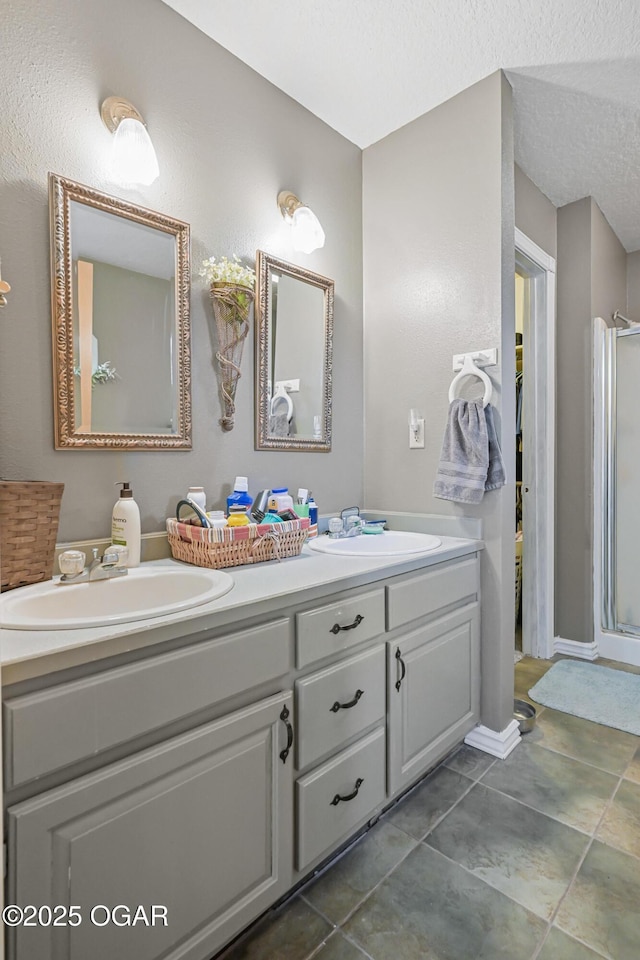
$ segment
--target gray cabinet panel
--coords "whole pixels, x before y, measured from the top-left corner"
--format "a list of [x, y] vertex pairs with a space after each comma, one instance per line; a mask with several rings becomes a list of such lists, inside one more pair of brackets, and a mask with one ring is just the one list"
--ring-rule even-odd
[[385, 648], [383, 643], [374, 648], [295, 682], [297, 726], [297, 769], [303, 769], [365, 730], [385, 716]]
[[475, 603], [409, 633], [395, 642], [388, 643], [389, 759], [389, 792], [393, 795], [407, 786], [441, 757], [448, 748], [463, 738], [479, 719], [479, 605]]
[[[296, 684], [296, 761], [303, 774], [294, 786], [293, 753], [281, 759], [292, 717], [292, 693], [278, 694], [11, 807], [7, 813], [9, 853], [8, 902], [79, 905], [84, 919], [80, 928], [19, 928], [8, 932], [10, 960], [207, 960], [307, 873], [431, 767], [472, 728], [479, 716], [479, 563], [475, 555], [339, 595], [334, 601], [285, 611], [280, 619], [161, 655], [6, 701], [8, 783], [36, 791], [35, 778], [65, 767], [59, 777], [75, 775], [73, 764], [127, 742], [180, 721], [219, 703], [218, 714], [261, 694]], [[124, 927], [92, 925], [89, 914], [94, 905], [167, 908], [168, 925]], [[294, 615], [296, 667], [292, 663]]]
[[[22, 928], [10, 932], [9, 960], [151, 960], [206, 960], [243, 926], [269, 906], [291, 884], [292, 844], [292, 757], [283, 764], [280, 753], [287, 739], [281, 715], [284, 706], [291, 710], [291, 693], [283, 693], [52, 791], [8, 810], [10, 855], [9, 896], [12, 903], [79, 905], [84, 921], [77, 928]], [[97, 904], [137, 906], [166, 905], [168, 926], [96, 927], [90, 921], [91, 907]]]
[[384, 591], [381, 587], [375, 590], [346, 597], [340, 601], [305, 611], [296, 615], [296, 662], [299, 669], [327, 657], [335, 656], [356, 645], [374, 638], [385, 631], [385, 604]]
[[286, 674], [290, 667], [290, 620], [282, 618], [262, 626], [201, 643], [32, 694], [8, 699], [5, 704], [5, 734], [7, 745], [5, 764], [7, 786], [15, 786], [151, 731], [259, 684]]
[[387, 630], [393, 630], [422, 617], [430, 615], [443, 608], [452, 604], [459, 604], [466, 600], [474, 600], [479, 596], [480, 584], [480, 571], [477, 556], [460, 562], [438, 565], [423, 573], [400, 579], [398, 583], [392, 583], [387, 586]]

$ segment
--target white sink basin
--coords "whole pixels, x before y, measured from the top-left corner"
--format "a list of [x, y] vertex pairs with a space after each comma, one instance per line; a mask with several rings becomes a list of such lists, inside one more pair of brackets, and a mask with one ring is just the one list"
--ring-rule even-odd
[[29, 587], [18, 588], [0, 597], [0, 627], [12, 629], [34, 630], [69, 629], [104, 626], [158, 617], [188, 609], [215, 599], [229, 592], [235, 583], [227, 572], [197, 567], [143, 567], [130, 569], [126, 576], [99, 581], [60, 585], [58, 579]]
[[377, 535], [362, 534], [354, 537], [339, 539], [333, 539], [327, 536], [320, 536], [310, 541], [309, 546], [313, 551], [342, 556], [381, 557], [391, 557], [424, 553], [435, 549], [441, 545], [441, 539], [432, 535], [400, 531], [387, 531]]

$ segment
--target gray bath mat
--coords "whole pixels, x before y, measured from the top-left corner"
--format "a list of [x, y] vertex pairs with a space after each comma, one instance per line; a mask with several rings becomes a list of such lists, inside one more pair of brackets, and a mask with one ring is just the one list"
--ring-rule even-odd
[[563, 660], [554, 664], [529, 692], [529, 696], [536, 702], [554, 709], [640, 736], [640, 676], [582, 661]]

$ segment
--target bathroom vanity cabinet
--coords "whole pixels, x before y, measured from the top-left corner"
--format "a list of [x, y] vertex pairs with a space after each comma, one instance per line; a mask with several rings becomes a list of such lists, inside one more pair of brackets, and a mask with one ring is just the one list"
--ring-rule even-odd
[[[469, 554], [398, 575], [382, 570], [372, 582], [318, 598], [301, 596], [267, 617], [248, 606], [238, 610], [238, 621], [198, 631], [185, 623], [186, 636], [164, 643], [12, 684], [4, 690], [5, 781], [8, 854], [7, 903], [78, 907], [81, 924], [21, 926], [7, 931], [9, 960], [112, 960], [206, 960], [363, 828], [465, 736], [479, 719], [479, 555]], [[166, 907], [167, 924], [119, 926], [94, 924], [91, 910], [104, 904], [93, 917], [101, 924], [114, 906], [143, 907], [149, 920], [152, 905]]]

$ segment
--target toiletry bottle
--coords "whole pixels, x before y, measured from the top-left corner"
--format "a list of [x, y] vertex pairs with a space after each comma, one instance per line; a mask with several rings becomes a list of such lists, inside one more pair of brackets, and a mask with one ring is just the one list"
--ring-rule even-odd
[[246, 526], [250, 524], [250, 518], [245, 508], [239, 504], [231, 505], [227, 522], [228, 527], [234, 528], [232, 527]]
[[311, 525], [317, 525], [318, 519], [318, 509], [312, 493], [310, 493], [308, 502], [309, 512], [309, 518]]
[[192, 501], [204, 511], [206, 511], [206, 495], [203, 486], [190, 486], [185, 499]]
[[207, 517], [212, 528], [222, 528], [227, 526], [227, 519], [222, 510], [217, 510], [215, 511], [211, 511], [207, 513]]
[[139, 508], [133, 498], [133, 492], [128, 482], [121, 482], [116, 484], [122, 486], [119, 497], [114, 506], [112, 516], [112, 525], [111, 538], [113, 544], [124, 546], [128, 548], [128, 558], [125, 564], [129, 567], [139, 566], [140, 560], [141, 532], [141, 524]]
[[252, 504], [252, 499], [248, 493], [248, 478], [239, 476], [235, 480], [233, 493], [227, 499], [227, 513], [230, 514], [232, 506], [242, 506], [247, 512]]
[[280, 488], [273, 488], [271, 497], [269, 501], [269, 509], [279, 514], [285, 511], [289, 510], [293, 513], [293, 500], [285, 486]]
[[261, 523], [268, 509], [269, 495], [269, 490], [261, 490], [254, 500], [248, 514], [252, 520], [257, 523]]

